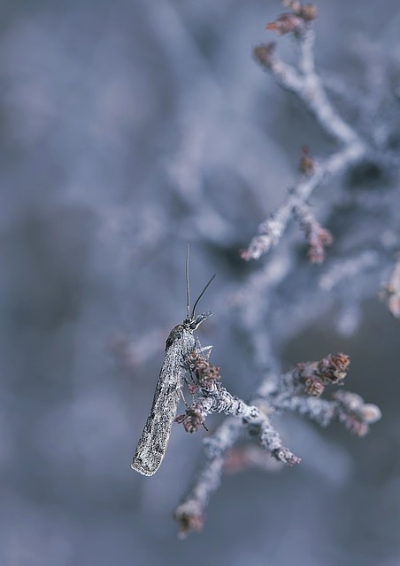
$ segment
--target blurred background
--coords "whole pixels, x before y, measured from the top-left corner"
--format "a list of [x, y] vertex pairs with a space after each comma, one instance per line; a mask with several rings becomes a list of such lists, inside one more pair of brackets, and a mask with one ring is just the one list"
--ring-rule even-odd
[[[326, 156], [336, 148], [293, 96], [283, 93], [252, 59], [252, 48], [260, 42], [278, 39], [280, 56], [293, 62], [292, 39], [269, 36], [263, 28], [284, 10], [278, 1], [244, 0], [113, 0], [25, 1], [3, 0], [0, 9], [0, 161], [1, 171], [0, 310], [1, 391], [0, 396], [0, 564], [6, 566], [160, 565], [216, 563], [259, 566], [399, 566], [400, 498], [399, 325], [376, 295], [387, 277], [392, 258], [384, 258], [377, 244], [398, 241], [398, 179], [372, 179], [354, 174], [318, 189], [312, 199], [315, 215], [331, 229], [336, 239], [325, 266], [309, 266], [302, 232], [293, 223], [278, 248], [258, 262], [245, 263], [238, 255], [256, 232], [258, 224], [281, 203], [296, 178], [301, 145], [306, 144], [315, 156]], [[163, 465], [153, 478], [144, 478], [130, 469], [131, 458], [149, 410], [169, 330], [184, 319], [186, 304], [184, 269], [187, 242], [191, 247], [191, 291], [194, 299], [214, 272], [218, 275], [198, 308], [213, 311], [213, 317], [198, 330], [203, 344], [213, 343], [212, 361], [221, 368], [223, 382], [230, 392], [249, 399], [261, 380], [263, 366], [273, 354], [283, 371], [299, 361], [314, 360], [342, 350], [353, 360], [345, 387], [380, 405], [384, 416], [364, 439], [351, 436], [337, 424], [325, 430], [289, 414], [276, 423], [288, 447], [303, 458], [298, 468], [256, 469], [226, 476], [209, 504], [204, 531], [179, 542], [172, 516], [201, 459], [204, 430], [190, 436], [176, 424]], [[316, 61], [337, 86], [368, 96], [361, 86], [372, 61], [390, 59], [394, 78], [400, 61], [400, 9], [397, 0], [355, 2], [319, 0]], [[331, 281], [337, 262], [366, 253], [365, 266], [344, 287]], [[398, 122], [398, 108], [386, 100], [385, 112], [394, 127]], [[337, 95], [337, 102], [350, 122], [358, 116]], [[236, 305], [253, 280], [255, 288], [242, 310]], [[208, 420], [210, 434], [223, 417]]]

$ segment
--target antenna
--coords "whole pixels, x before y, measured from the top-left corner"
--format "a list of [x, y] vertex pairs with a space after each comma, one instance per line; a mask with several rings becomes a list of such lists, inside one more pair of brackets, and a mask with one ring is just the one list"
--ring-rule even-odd
[[185, 268], [186, 280], [187, 303], [187, 320], [189, 320], [190, 316], [190, 294], [189, 273], [189, 253], [190, 249], [189, 242], [187, 245], [186, 262]]
[[187, 316], [186, 321], [193, 321], [195, 315], [195, 311], [198, 304], [200, 300], [212, 282], [216, 275], [214, 274], [210, 279], [200, 294], [195, 303], [191, 312], [190, 311], [190, 293], [189, 270], [189, 259], [190, 247], [187, 243], [187, 249], [185, 266], [186, 282], [187, 304]]
[[192, 311], [190, 317], [193, 321], [195, 314], [195, 310], [200, 300], [208, 288], [215, 277], [216, 275], [214, 274], [210, 279], [206, 285], [197, 299], [195, 303]]

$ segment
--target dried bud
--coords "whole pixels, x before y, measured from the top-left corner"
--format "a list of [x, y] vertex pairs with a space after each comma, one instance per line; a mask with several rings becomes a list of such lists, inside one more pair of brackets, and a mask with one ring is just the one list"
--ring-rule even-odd
[[191, 433], [195, 432], [203, 425], [204, 419], [203, 415], [201, 411], [195, 407], [189, 407], [186, 411], [185, 415], [181, 415], [175, 419], [178, 423], [183, 424], [184, 428], [185, 428], [186, 432]]
[[294, 14], [284, 13], [274, 22], [268, 23], [265, 28], [270, 31], [276, 31], [282, 35], [300, 30], [302, 26], [302, 20]]
[[321, 228], [319, 231], [319, 238], [323, 246], [327, 246], [332, 244], [334, 239], [330, 231], [326, 229]]
[[333, 243], [333, 237], [331, 233], [320, 225], [315, 218], [308, 205], [298, 205], [294, 210], [295, 215], [299, 221], [301, 229], [304, 231], [309, 247], [307, 255], [310, 262], [318, 264], [325, 260], [325, 248]]
[[191, 532], [196, 531], [200, 531], [203, 527], [204, 523], [204, 519], [202, 515], [197, 513], [192, 513], [182, 510], [178, 507], [174, 515], [174, 519], [177, 521], [178, 525], [179, 534], [179, 538], [184, 538]]
[[318, 377], [310, 377], [305, 380], [304, 385], [304, 392], [308, 395], [316, 397], [320, 397], [322, 394], [325, 388], [323, 381]]
[[297, 380], [304, 385], [304, 392], [308, 395], [318, 397], [322, 394], [327, 384], [336, 384], [345, 378], [350, 359], [346, 354], [329, 355], [318, 362], [302, 362], [297, 364]]
[[313, 4], [304, 4], [306, 5], [301, 5], [296, 14], [306, 22], [310, 22], [316, 19], [317, 17], [317, 7]]
[[274, 42], [266, 44], [261, 44], [255, 47], [253, 51], [253, 54], [256, 60], [263, 66], [269, 68], [272, 64], [275, 47], [275, 43]]
[[285, 6], [292, 10], [293, 13], [307, 22], [314, 20], [317, 16], [317, 7], [313, 4], [302, 4], [297, 0], [284, 0], [283, 3]]
[[318, 224], [313, 226], [313, 230], [309, 233], [308, 237], [309, 247], [307, 254], [310, 263], [315, 264], [320, 264], [324, 261], [325, 257], [325, 248], [333, 243], [333, 237], [331, 233], [327, 230], [323, 228]]
[[302, 156], [300, 160], [299, 167], [299, 171], [303, 174], [307, 176], [311, 175], [314, 171], [315, 167], [315, 163], [310, 151], [308, 147], [304, 146], [302, 148]]
[[246, 261], [248, 261], [253, 258], [253, 256], [250, 250], [245, 250], [241, 249], [240, 251], [239, 249], [239, 254], [242, 259]]
[[219, 373], [220, 368], [211, 364], [207, 358], [203, 357], [200, 353], [196, 352], [192, 352], [188, 357], [188, 362], [190, 371], [195, 375], [197, 381], [199, 386], [205, 386], [209, 385], [213, 383], [221, 377]]
[[350, 357], [344, 354], [340, 353], [335, 355], [329, 355], [321, 360], [318, 364], [318, 369], [322, 378], [328, 379], [331, 383], [336, 383], [342, 380], [346, 377], [348, 367], [350, 363]]

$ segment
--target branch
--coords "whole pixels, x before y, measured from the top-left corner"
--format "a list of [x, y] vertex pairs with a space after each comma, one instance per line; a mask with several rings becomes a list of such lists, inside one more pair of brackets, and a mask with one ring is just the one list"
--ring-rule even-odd
[[226, 451], [234, 445], [240, 434], [242, 426], [239, 420], [232, 417], [224, 420], [215, 432], [212, 437], [204, 440], [205, 452], [205, 461], [199, 471], [191, 488], [175, 511], [174, 517], [178, 524], [180, 538], [185, 538], [190, 532], [202, 530], [204, 522], [204, 511], [213, 492], [217, 490], [220, 484]]
[[287, 410], [298, 411], [301, 415], [310, 417], [321, 425], [326, 426], [335, 419], [341, 422], [351, 431], [361, 436], [367, 433], [369, 424], [379, 420], [381, 413], [377, 406], [364, 404], [362, 398], [357, 395], [346, 392], [336, 393], [333, 401], [327, 401], [319, 398], [328, 385], [340, 384], [346, 375], [350, 359], [345, 354], [330, 355], [317, 362], [301, 363], [290, 372], [278, 379], [270, 377], [263, 381], [251, 405], [233, 396], [220, 384], [219, 368], [213, 365], [199, 352], [192, 352], [187, 361], [193, 380], [191, 391], [194, 397], [192, 403], [184, 415], [180, 415], [176, 420], [184, 425], [187, 432], [193, 432], [203, 425], [207, 415], [213, 412], [223, 412], [230, 415], [210, 438], [205, 440], [205, 460], [192, 486], [177, 509], [174, 516], [178, 524], [180, 536], [184, 537], [192, 531], [201, 530], [204, 522], [204, 511], [213, 492], [220, 486], [226, 452], [236, 443], [244, 425], [253, 437], [258, 437], [260, 444], [266, 448], [276, 460], [291, 465], [302, 461], [287, 448], [283, 446], [279, 434], [271, 423], [267, 415]]
[[277, 245], [283, 235], [292, 216], [294, 211], [306, 205], [307, 201], [315, 189], [324, 181], [335, 175], [339, 174], [348, 169], [350, 165], [361, 161], [366, 156], [366, 150], [364, 146], [358, 142], [354, 142], [343, 149], [337, 152], [327, 159], [315, 164], [314, 171], [308, 178], [304, 178], [293, 188], [285, 201], [270, 218], [259, 225], [259, 234], [252, 239], [247, 249], [241, 252], [241, 257], [246, 260], [254, 259], [258, 259]]
[[[367, 147], [355, 130], [344, 121], [329, 101], [323, 84], [315, 69], [314, 51], [315, 35], [311, 25], [316, 16], [316, 9], [312, 4], [303, 5], [296, 1], [290, 1], [285, 3], [292, 11], [284, 14], [274, 22], [267, 25], [267, 29], [276, 31], [281, 34], [292, 33], [299, 48], [299, 59], [297, 68], [287, 64], [275, 55], [275, 45], [271, 43], [257, 46], [254, 50], [254, 56], [261, 66], [270, 72], [279, 86], [295, 94], [312, 114], [325, 132], [345, 147], [327, 159], [316, 164], [308, 177], [299, 181], [286, 200], [273, 215], [259, 226], [259, 234], [252, 239], [247, 249], [241, 252], [241, 257], [246, 260], [256, 259], [277, 245], [285, 230], [294, 211], [305, 206], [313, 191], [327, 178], [345, 171], [350, 166], [366, 157]], [[320, 245], [318, 252], [310, 256], [317, 262], [322, 261], [323, 257]]]
[[193, 352], [188, 358], [188, 367], [194, 379], [194, 384], [191, 388], [194, 398], [192, 403], [184, 415], [178, 416], [176, 420], [184, 425], [186, 431], [192, 433], [198, 430], [204, 423], [207, 416], [215, 412], [241, 418], [244, 424], [250, 427], [254, 436], [258, 436], [261, 444], [279, 461], [289, 464], [299, 463], [300, 459], [292, 454], [287, 448], [283, 447], [279, 434], [272, 425], [266, 413], [254, 405], [249, 405], [242, 400], [231, 395], [220, 383], [219, 367], [213, 366], [200, 352]]
[[[267, 29], [277, 31], [281, 33], [292, 33], [299, 48], [298, 70], [285, 63], [275, 55], [275, 45], [270, 43], [257, 46], [254, 50], [254, 55], [259, 64], [272, 74], [277, 84], [284, 89], [293, 93], [301, 100], [326, 133], [340, 143], [345, 145], [361, 141], [356, 131], [341, 118], [328, 99], [324, 86], [315, 69], [314, 49], [315, 45], [315, 33], [311, 25], [312, 20], [316, 17], [316, 11], [311, 19], [292, 12], [281, 16], [276, 22], [267, 25]], [[282, 26], [278, 23], [283, 21], [293, 22], [291, 26]]]

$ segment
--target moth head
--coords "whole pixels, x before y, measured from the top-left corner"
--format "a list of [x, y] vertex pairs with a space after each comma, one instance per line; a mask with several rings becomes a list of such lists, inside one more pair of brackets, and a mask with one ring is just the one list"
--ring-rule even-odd
[[189, 328], [193, 331], [197, 329], [200, 324], [210, 316], [211, 316], [212, 312], [208, 311], [206, 312], [198, 315], [194, 317], [193, 317], [187, 321]]

